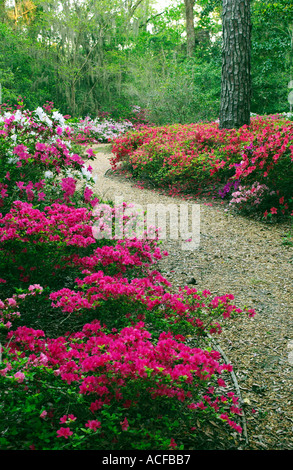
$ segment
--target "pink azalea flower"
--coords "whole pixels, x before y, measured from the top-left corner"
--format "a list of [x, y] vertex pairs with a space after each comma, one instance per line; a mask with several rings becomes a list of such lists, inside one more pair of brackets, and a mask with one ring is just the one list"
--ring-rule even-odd
[[172, 437], [169, 445], [169, 447], [174, 448], [178, 447], [177, 446], [177, 445], [174, 439]]
[[65, 437], [63, 438], [68, 439], [68, 437], [70, 437], [73, 433], [68, 426], [67, 428], [62, 427], [58, 430], [57, 431], [57, 435], [58, 439], [60, 437]]
[[23, 382], [25, 378], [25, 374], [19, 371], [20, 372], [15, 373], [14, 376], [19, 383], [22, 383]]
[[84, 425], [90, 429], [94, 430], [95, 431], [99, 428], [101, 427], [101, 422], [96, 420], [90, 420]]
[[127, 419], [126, 416], [122, 422], [120, 422], [121, 427], [122, 425], [122, 429], [123, 431], [127, 431], [127, 430], [129, 426], [129, 424]]
[[77, 419], [74, 415], [70, 414], [68, 415], [64, 415], [64, 416], [60, 418], [60, 422], [63, 423], [67, 423], [75, 421]]

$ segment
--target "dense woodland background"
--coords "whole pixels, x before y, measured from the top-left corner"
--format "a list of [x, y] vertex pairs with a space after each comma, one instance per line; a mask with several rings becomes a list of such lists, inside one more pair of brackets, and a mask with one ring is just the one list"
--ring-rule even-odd
[[[117, 118], [128, 118], [134, 105], [149, 110], [149, 121], [157, 124], [195, 122], [217, 119], [219, 115], [221, 85], [222, 41], [221, 0], [197, 0], [193, 8], [194, 40], [190, 46], [190, 15], [188, 19], [188, 0], [170, 0], [168, 8], [162, 10], [155, 0], [33, 0], [1, 1], [0, 16], [0, 82], [2, 86], [2, 103], [9, 101], [13, 104], [21, 97], [25, 99], [25, 104], [31, 109], [51, 100], [62, 113], [75, 117], [96, 116], [106, 112]], [[251, 0], [252, 25], [252, 47], [251, 56], [252, 90], [251, 112], [260, 114], [290, 111], [288, 96], [290, 90], [288, 86], [292, 76], [293, 36], [293, 0]]]

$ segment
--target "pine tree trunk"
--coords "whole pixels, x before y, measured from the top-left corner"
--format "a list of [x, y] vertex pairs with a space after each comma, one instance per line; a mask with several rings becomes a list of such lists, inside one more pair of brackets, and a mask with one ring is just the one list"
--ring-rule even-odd
[[221, 88], [220, 122], [218, 127], [228, 129], [237, 128], [250, 123], [251, 78], [250, 72], [251, 46], [251, 31], [250, 0], [223, 0], [223, 15], [222, 19], [223, 27], [222, 79]]
[[193, 7], [194, 9], [195, 0], [184, 0], [185, 6], [186, 29], [187, 39], [187, 55], [188, 57], [192, 57], [194, 55], [195, 51], [195, 37], [194, 18], [194, 14]]

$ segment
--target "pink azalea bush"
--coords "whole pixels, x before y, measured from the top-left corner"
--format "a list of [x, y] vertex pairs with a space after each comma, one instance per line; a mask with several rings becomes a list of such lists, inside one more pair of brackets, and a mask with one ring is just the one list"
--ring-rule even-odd
[[222, 330], [221, 322], [245, 311], [250, 317], [255, 314], [254, 310], [246, 309], [242, 310], [230, 301], [235, 299], [230, 293], [216, 298], [207, 289], [200, 293], [195, 289], [191, 289], [186, 286], [176, 294], [172, 294], [169, 290], [170, 284], [156, 270], [146, 276], [129, 280], [125, 277], [105, 275], [104, 271], [99, 271], [76, 280], [78, 286], [73, 290], [65, 288], [51, 293], [52, 307], [57, 308], [66, 313], [89, 316], [97, 317], [109, 326], [119, 328], [127, 324], [134, 324], [138, 321], [145, 321], [153, 334], [162, 329], [180, 335], [183, 340], [185, 335], [192, 335], [199, 338], [208, 334], [219, 334]]
[[219, 129], [218, 123], [202, 123], [186, 125], [176, 125], [161, 127], [142, 127], [136, 132], [128, 133], [113, 141], [112, 148], [112, 168], [117, 169], [122, 162], [127, 165], [133, 177], [151, 180], [156, 186], [177, 188], [197, 196], [205, 192], [219, 196], [231, 198], [231, 189], [240, 184], [251, 191], [255, 182], [268, 188], [266, 194], [262, 194], [262, 204], [259, 204], [259, 213], [266, 217], [274, 206], [277, 210], [276, 215], [290, 215], [293, 208], [292, 186], [293, 172], [293, 124], [283, 116], [275, 115], [265, 117], [257, 116], [252, 118], [250, 127], [244, 126], [237, 130]]
[[[160, 250], [157, 228], [147, 228], [139, 239], [130, 235], [129, 228], [138, 216], [120, 210], [128, 206], [117, 207], [98, 200], [94, 194], [90, 170], [79, 155], [69, 150], [74, 139], [63, 118], [49, 104], [44, 108], [38, 108], [35, 112], [4, 110], [1, 119], [1, 163], [0, 268], [0, 341], [1, 345], [0, 390], [2, 405], [0, 409], [0, 445], [2, 449], [28, 450], [91, 449], [187, 449], [208, 447], [202, 428], [216, 421], [222, 432], [241, 435], [241, 405], [238, 398], [227, 386], [232, 364], [224, 364], [220, 354], [209, 347], [210, 335], [220, 334], [224, 323], [244, 313], [251, 317], [255, 315], [254, 309], [238, 308], [231, 293], [215, 296], [208, 290], [200, 291], [184, 286], [175, 293], [172, 286], [155, 267], [158, 260], [168, 254]], [[206, 131], [206, 137], [216, 131], [210, 126]], [[108, 212], [108, 220], [106, 224], [102, 212]], [[117, 232], [117, 213], [121, 216]], [[97, 202], [102, 211], [96, 211]], [[145, 128], [138, 133], [144, 136]]]
[[[14, 200], [22, 200], [43, 207], [47, 204], [55, 202], [65, 202], [75, 205], [91, 204], [93, 206], [97, 203], [97, 199], [93, 198], [92, 186], [95, 182], [95, 177], [92, 173], [92, 169], [74, 150], [75, 132], [67, 125], [64, 117], [56, 111], [47, 112], [40, 107], [33, 111], [18, 109], [14, 111], [4, 111], [0, 118], [0, 143], [1, 165], [0, 196], [0, 211], [5, 213], [10, 207]], [[87, 155], [88, 160], [93, 159], [93, 154], [90, 149]], [[76, 188], [79, 181], [79, 189]]]
[[[132, 106], [132, 108], [128, 111], [123, 119], [116, 120], [110, 112], [98, 112], [97, 117], [93, 118], [88, 116], [83, 119], [81, 118], [68, 119], [68, 125], [69, 123], [73, 132], [74, 132], [73, 137], [74, 142], [83, 145], [103, 143], [108, 143], [130, 131], [137, 129], [146, 125], [150, 126], [148, 115], [148, 111], [138, 106]], [[116, 114], [114, 109], [114, 114]]]
[[251, 187], [247, 187], [239, 185], [236, 191], [232, 192], [231, 197], [229, 204], [232, 208], [236, 208], [238, 209], [248, 213], [259, 212], [262, 205], [267, 202], [270, 196], [275, 196], [275, 191], [270, 191], [266, 185], [254, 182]]
[[[153, 343], [151, 335], [142, 323], [109, 333], [98, 321], [94, 320], [77, 332], [54, 338], [47, 338], [42, 330], [20, 327], [8, 335], [9, 341], [8, 354], [9, 360], [1, 370], [1, 376], [12, 398], [21, 400], [25, 406], [18, 412], [23, 422], [21, 431], [14, 423], [9, 430], [17, 442], [24, 434], [27, 447], [33, 445], [35, 449], [110, 449], [167, 449], [171, 439], [175, 437], [176, 442], [184, 440], [189, 447], [200, 431], [195, 429], [193, 425], [203, 412], [208, 417], [227, 424], [237, 433], [242, 430], [237, 422], [241, 411], [238, 398], [231, 392], [225, 392], [225, 374], [231, 370], [231, 365], [219, 363], [220, 357], [219, 353], [189, 346], [183, 342], [174, 338], [171, 334], [161, 333], [157, 341]], [[30, 400], [26, 391], [34, 385], [37, 391], [34, 400]], [[15, 406], [10, 399], [7, 410], [15, 416]], [[180, 431], [183, 427], [184, 435], [180, 437]], [[9, 443], [9, 431], [5, 437]]]
[[[95, 216], [93, 211], [86, 207], [75, 207], [57, 203], [47, 206], [42, 210], [34, 208], [32, 204], [19, 201], [14, 201], [10, 210], [6, 215], [0, 218], [0, 241], [1, 245], [0, 258], [6, 267], [8, 280], [18, 279], [19, 285], [23, 287], [30, 283], [36, 283], [41, 275], [44, 286], [53, 284], [66, 275], [75, 273], [82, 268], [89, 268], [93, 266], [100, 266], [105, 269], [123, 273], [127, 266], [138, 271], [162, 257], [157, 243], [157, 235], [152, 229], [143, 231], [143, 236], [145, 241], [151, 233], [154, 237], [150, 242], [130, 240], [115, 241], [115, 225], [117, 211], [121, 220], [120, 232], [124, 233], [128, 223], [136, 217], [126, 213], [128, 207], [125, 203], [111, 208], [110, 219], [113, 223], [109, 233], [105, 231], [107, 239], [102, 238], [99, 242], [102, 246], [106, 242], [107, 246], [96, 247], [97, 243], [95, 236], [95, 225], [104, 220], [99, 214]], [[113, 234], [113, 240], [107, 238]], [[115, 248], [110, 245], [117, 243]]]
[[75, 131], [75, 142], [83, 143], [87, 144], [88, 142], [95, 143], [106, 143], [124, 134], [128, 131], [133, 129], [133, 124], [127, 120], [118, 122], [110, 118], [106, 119], [102, 119], [98, 118], [92, 119], [89, 117], [84, 118], [86, 119], [81, 119], [76, 123], [71, 124]]

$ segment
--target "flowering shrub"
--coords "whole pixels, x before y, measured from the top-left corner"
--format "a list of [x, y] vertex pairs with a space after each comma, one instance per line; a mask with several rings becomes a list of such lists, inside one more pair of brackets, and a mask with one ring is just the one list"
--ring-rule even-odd
[[89, 143], [106, 143], [133, 129], [133, 124], [128, 120], [120, 122], [115, 121], [110, 118], [102, 120], [98, 118], [93, 119], [86, 117], [85, 119], [81, 119], [79, 122], [71, 124], [75, 132], [74, 141], [83, 144], [87, 145]]
[[106, 112], [98, 111], [96, 116], [101, 120], [107, 120], [111, 119], [117, 122], [123, 122], [127, 121], [132, 123], [133, 127], [136, 129], [145, 125], [150, 126], [154, 125], [150, 122], [149, 117], [150, 113], [148, 109], [139, 107], [138, 105], [134, 105], [126, 107], [115, 108], [110, 111]]
[[128, 120], [132, 123], [135, 129], [138, 129], [143, 126], [151, 126], [155, 125], [151, 123], [149, 119], [149, 110], [141, 107], [137, 105], [133, 105], [131, 108], [130, 112], [126, 115], [127, 119]]
[[73, 208], [66, 205], [56, 204], [45, 207], [43, 211], [33, 208], [32, 204], [19, 201], [14, 201], [11, 209], [5, 216], [0, 219], [0, 240], [1, 244], [0, 257], [0, 266], [5, 266], [6, 280], [12, 281], [17, 279], [20, 286], [25, 286], [29, 283], [37, 283], [40, 278], [45, 285], [55, 282], [57, 272], [61, 271], [59, 275], [64, 276], [71, 266], [70, 257], [78, 253], [87, 254], [92, 251], [91, 245], [97, 243], [92, 234], [92, 214], [87, 208]]
[[[138, 214], [121, 210], [129, 208], [125, 203], [114, 207], [98, 200], [93, 193], [91, 168], [86, 166], [79, 154], [69, 151], [78, 134], [66, 125], [66, 120], [48, 104], [34, 112], [3, 109], [0, 127], [1, 172], [0, 259], [1, 276], [0, 323], [1, 361], [0, 366], [0, 445], [2, 449], [36, 450], [81, 449], [159, 449], [207, 448], [201, 429], [216, 421], [222, 432], [242, 433], [239, 419], [241, 412], [237, 397], [230, 391], [225, 393], [226, 378], [233, 366], [223, 363], [220, 354], [209, 347], [209, 335], [219, 334], [225, 321], [243, 313], [254, 316], [254, 310], [236, 307], [232, 293], [214, 297], [209, 291], [199, 292], [186, 286], [173, 293], [171, 284], [153, 267], [166, 253], [161, 251], [158, 242], [158, 228], [148, 227], [139, 239], [132, 235], [131, 227], [145, 219]], [[206, 141], [223, 138], [207, 125], [205, 137], [197, 134], [198, 145], [203, 149]], [[129, 138], [134, 145], [137, 135], [126, 134], [125, 154], [130, 149]], [[164, 129], [152, 129], [153, 135], [160, 137], [163, 147]], [[138, 134], [143, 141], [150, 129], [141, 128]], [[211, 171], [215, 162], [210, 157], [206, 157]], [[180, 130], [174, 128], [174, 146]], [[189, 143], [195, 138], [191, 131]]]
[[20, 317], [19, 306], [19, 302], [23, 301], [27, 296], [31, 295], [35, 296], [37, 292], [38, 293], [42, 293], [43, 289], [44, 288], [37, 284], [35, 285], [30, 285], [27, 291], [22, 293], [17, 294], [13, 294], [12, 297], [5, 299], [4, 301], [0, 300], [0, 327], [10, 329], [12, 325], [12, 323], [15, 319]]
[[[84, 161], [78, 154], [71, 151], [72, 142], [74, 138], [74, 133], [71, 128], [67, 126], [65, 118], [56, 111], [47, 114], [41, 106], [33, 112], [26, 110], [4, 111], [0, 118], [0, 153], [1, 157], [0, 202], [0, 210], [4, 213], [9, 210], [13, 200], [18, 199], [37, 204], [42, 207], [47, 204], [58, 201], [95, 205], [97, 201], [93, 196], [91, 187], [96, 181], [92, 174], [92, 168], [86, 165]], [[91, 149], [88, 154], [88, 159], [93, 159], [93, 154]], [[78, 191], [76, 184], [78, 180], [80, 184]]]
[[250, 189], [240, 185], [236, 191], [232, 193], [232, 197], [230, 200], [229, 205], [233, 207], [239, 208], [240, 207], [242, 211], [247, 213], [258, 212], [264, 204], [264, 200], [266, 204], [267, 203], [269, 196], [275, 196], [276, 192], [274, 191], [270, 191], [266, 185], [255, 182]]
[[[103, 271], [99, 271], [76, 280], [78, 287], [73, 290], [65, 288], [50, 294], [53, 307], [58, 307], [65, 313], [77, 312], [79, 316], [89, 314], [96, 316], [109, 327], [120, 328], [127, 324], [143, 320], [148, 324], [148, 328], [155, 333], [162, 329], [180, 334], [183, 340], [185, 335], [191, 334], [196, 337], [206, 336], [207, 333], [214, 334], [219, 334], [222, 329], [220, 321], [244, 312], [230, 302], [235, 298], [230, 294], [213, 298], [210, 292], [206, 290], [202, 292], [185, 287], [177, 294], [170, 293], [168, 289], [171, 285], [156, 271], [151, 272], [148, 276], [129, 280], [125, 277], [105, 275]], [[246, 310], [249, 316], [254, 316], [254, 310]]]
[[[124, 203], [111, 208], [110, 215], [111, 226], [109, 226], [110, 234], [105, 230], [101, 232], [103, 236], [99, 241], [95, 237], [95, 230], [100, 224], [105, 225], [104, 218], [101, 214], [97, 214], [85, 207], [77, 208], [57, 203], [47, 206], [42, 210], [34, 208], [32, 204], [19, 201], [14, 201], [10, 211], [0, 219], [0, 266], [5, 266], [7, 280], [17, 279], [20, 286], [24, 287], [29, 283], [37, 283], [41, 275], [44, 285], [51, 285], [72, 272], [76, 274], [81, 269], [92, 269], [98, 266], [111, 272], [121, 273], [128, 269], [135, 269], [138, 276], [140, 270], [144, 271], [147, 266], [162, 256], [157, 244], [158, 233], [151, 228], [142, 232], [142, 240], [136, 241], [135, 239], [115, 241], [117, 237], [115, 223], [119, 223], [119, 232], [124, 238], [127, 233], [128, 224], [136, 220], [136, 214], [128, 212], [129, 206]], [[102, 208], [111, 206], [100, 204]], [[146, 241], [152, 234], [152, 240]], [[110, 245], [117, 243], [115, 248]], [[102, 246], [97, 248], [97, 242]]]
[[[88, 449], [120, 449], [168, 449], [171, 440], [191, 446], [193, 441], [200, 438], [200, 430], [193, 425], [203, 411], [207, 417], [227, 424], [235, 431], [242, 431], [237, 422], [241, 410], [236, 396], [232, 392], [224, 393], [225, 384], [224, 373], [232, 368], [229, 364], [219, 364], [220, 354], [214, 351], [210, 352], [186, 345], [169, 334], [161, 333], [157, 342], [153, 342], [150, 333], [145, 330], [143, 323], [124, 328], [119, 332], [107, 332], [97, 320], [85, 325], [81, 331], [53, 339], [46, 337], [43, 331], [25, 327], [21, 327], [8, 335], [10, 340], [1, 371], [1, 381], [5, 383], [10, 396], [5, 413], [5, 426], [8, 430], [2, 440], [2, 445], [7, 448], [16, 446], [22, 449]], [[38, 391], [30, 398], [27, 393], [28, 387]], [[24, 404], [19, 415], [15, 400]], [[15, 416], [23, 423], [23, 427], [16, 426]], [[182, 427], [185, 431], [183, 436], [179, 435]]]
[[[198, 195], [204, 190], [222, 197], [231, 197], [232, 188], [236, 189], [240, 184], [248, 190], [253, 191], [253, 185], [256, 181], [268, 188], [267, 192], [262, 194], [262, 204], [259, 204], [259, 212], [266, 216], [267, 212], [271, 212], [271, 208], [275, 207], [278, 215], [289, 215], [293, 207], [292, 189], [293, 171], [292, 161], [293, 157], [293, 126], [291, 121], [286, 120], [286, 116], [277, 115], [264, 117], [258, 116], [252, 118], [250, 127], [244, 126], [237, 130], [231, 130], [219, 129], [217, 123], [166, 126], [153, 128], [143, 127], [136, 132], [129, 133], [115, 140], [112, 147], [113, 156], [111, 161], [113, 169], [117, 169], [121, 162], [126, 163], [134, 177], [148, 179], [158, 186], [179, 188], [183, 191]], [[271, 194], [275, 194], [273, 201]]]

